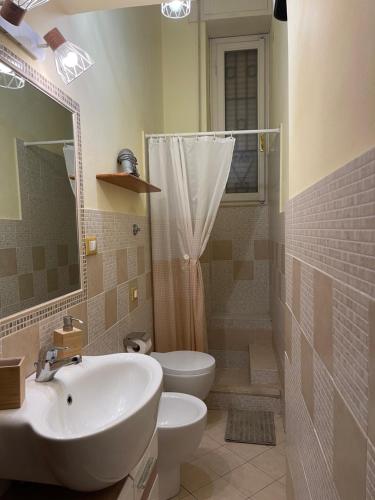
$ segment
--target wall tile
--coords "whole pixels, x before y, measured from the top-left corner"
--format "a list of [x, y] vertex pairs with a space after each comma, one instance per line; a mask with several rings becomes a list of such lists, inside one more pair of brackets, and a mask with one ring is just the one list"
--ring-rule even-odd
[[105, 326], [106, 330], [112, 327], [117, 321], [117, 288], [112, 289], [112, 290], [105, 292]]
[[342, 500], [366, 499], [366, 472], [367, 442], [358, 425], [348, 408], [339, 394], [335, 390], [334, 399], [334, 431], [333, 454], [333, 475], [335, 484]]
[[300, 306], [301, 284], [301, 262], [296, 259], [293, 259], [292, 272], [292, 286], [293, 284], [292, 293], [292, 311], [295, 317], [299, 322], [300, 318]]
[[253, 280], [254, 278], [254, 263], [251, 261], [233, 261], [233, 276], [234, 280]]
[[369, 304], [369, 399], [368, 422], [368, 433], [369, 437], [372, 442], [373, 446], [375, 446], [375, 302], [373, 299]]
[[88, 292], [88, 297], [90, 298], [95, 296], [103, 292], [104, 288], [103, 281], [103, 258], [102, 254], [97, 254], [87, 258], [87, 270]]
[[46, 266], [45, 249], [43, 246], [32, 247], [33, 270], [35, 271], [44, 270]]
[[68, 265], [69, 261], [69, 252], [68, 245], [66, 244], [61, 244], [57, 245], [57, 256], [58, 266], [64, 266]]
[[152, 297], [153, 292], [152, 287], [152, 273], [150, 272], [149, 271], [146, 275], [146, 300], [151, 299]]
[[18, 276], [19, 296], [21, 301], [26, 300], [33, 297], [34, 295], [33, 273], [28, 273], [28, 274], [20, 275]]
[[292, 316], [290, 311], [288, 307], [286, 307], [285, 310], [285, 324], [284, 328], [285, 338], [285, 351], [287, 354], [290, 362], [292, 362]]
[[116, 254], [117, 264], [117, 283], [118, 285], [123, 283], [127, 281], [128, 280], [127, 255], [127, 249], [119, 249], [121, 250], [117, 250]]
[[40, 346], [39, 331], [38, 325], [35, 325], [19, 331], [4, 338], [2, 342], [2, 357], [7, 358], [25, 356], [25, 371], [27, 377], [35, 371], [34, 364], [38, 359], [39, 350]]
[[314, 403], [313, 380], [313, 349], [304, 335], [301, 335], [301, 381], [302, 393], [308, 410], [312, 421], [314, 417]]
[[268, 239], [266, 240], [254, 240], [254, 256], [255, 260], [268, 260], [270, 256], [270, 243]]
[[213, 260], [232, 260], [232, 241], [230, 240], [215, 240], [213, 241], [212, 242], [212, 256]]
[[333, 313], [333, 282], [330, 277], [314, 269], [313, 285], [314, 289], [314, 346], [325, 364], [330, 373], [332, 373], [333, 367], [333, 348], [332, 331], [333, 325], [332, 321]]
[[88, 309], [88, 316], [89, 338], [89, 344], [93, 343], [95, 340], [105, 333], [105, 295], [106, 294], [102, 293], [88, 300], [87, 311]]
[[0, 278], [11, 276], [17, 274], [17, 265], [16, 248], [6, 248], [4, 249], [0, 249]]
[[47, 272], [47, 286], [48, 292], [53, 292], [58, 290], [59, 286], [59, 281], [58, 270], [56, 269], [48, 269]]
[[137, 274], [138, 276], [144, 274], [145, 272], [145, 250], [144, 246], [141, 246], [137, 247]]

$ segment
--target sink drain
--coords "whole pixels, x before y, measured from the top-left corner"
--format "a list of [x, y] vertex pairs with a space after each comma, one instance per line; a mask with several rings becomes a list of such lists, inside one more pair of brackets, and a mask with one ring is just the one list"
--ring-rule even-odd
[[67, 397], [67, 404], [70, 405], [73, 403], [73, 399], [71, 395], [69, 394]]

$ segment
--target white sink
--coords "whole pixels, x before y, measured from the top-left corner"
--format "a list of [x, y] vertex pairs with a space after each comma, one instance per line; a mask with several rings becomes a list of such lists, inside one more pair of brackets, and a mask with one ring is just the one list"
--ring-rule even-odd
[[7, 479], [57, 484], [80, 491], [95, 491], [109, 486], [124, 478], [140, 460], [155, 430], [162, 383], [162, 370], [158, 362], [151, 357], [140, 354], [115, 354], [95, 357], [84, 357], [82, 364], [62, 368], [51, 382], [37, 383], [33, 375], [26, 380], [26, 397], [21, 409], [0, 411], [0, 479]]

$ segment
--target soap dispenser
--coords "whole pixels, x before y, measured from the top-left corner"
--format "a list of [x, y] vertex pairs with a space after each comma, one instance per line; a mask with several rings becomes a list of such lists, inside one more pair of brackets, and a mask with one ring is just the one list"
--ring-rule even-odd
[[69, 315], [63, 317], [63, 328], [54, 331], [54, 345], [63, 349], [58, 351], [58, 359], [62, 359], [73, 356], [82, 354], [83, 342], [83, 331], [80, 329], [73, 326], [73, 321], [77, 322], [82, 325], [85, 323], [79, 319], [73, 317]]

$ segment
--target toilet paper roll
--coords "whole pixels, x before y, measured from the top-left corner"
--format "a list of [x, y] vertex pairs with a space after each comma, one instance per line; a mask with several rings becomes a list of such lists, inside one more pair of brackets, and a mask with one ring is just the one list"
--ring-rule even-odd
[[150, 354], [152, 350], [152, 344], [151, 339], [147, 340], [146, 342], [140, 339], [132, 339], [132, 343], [133, 342], [139, 346], [139, 349], [136, 348], [131, 346], [127, 346], [127, 352], [130, 353], [135, 353]]

